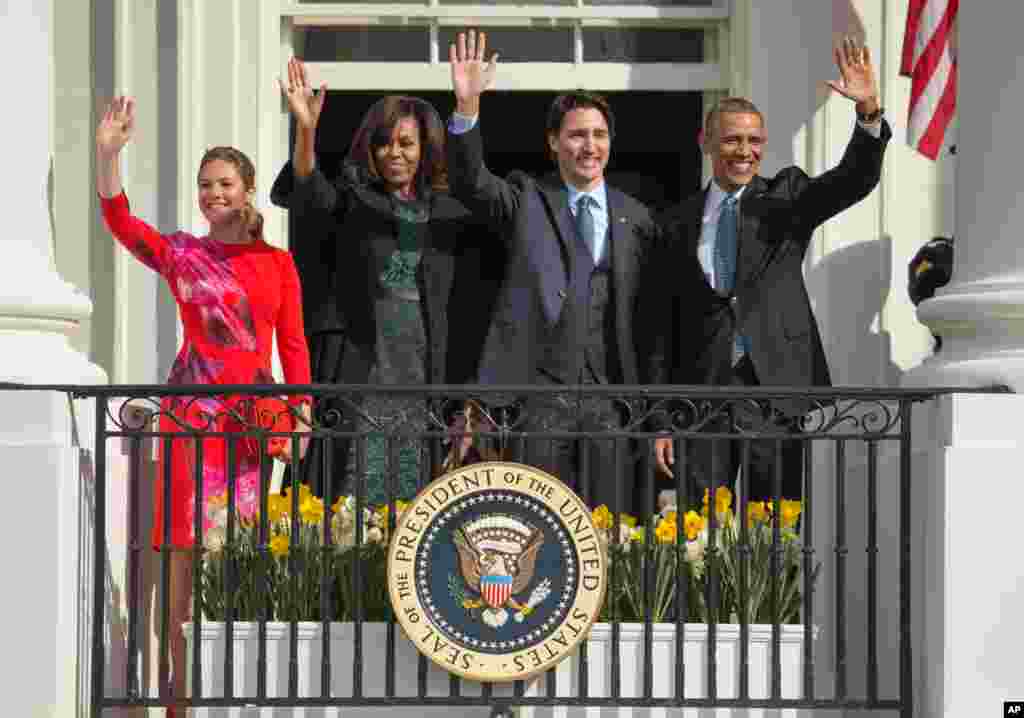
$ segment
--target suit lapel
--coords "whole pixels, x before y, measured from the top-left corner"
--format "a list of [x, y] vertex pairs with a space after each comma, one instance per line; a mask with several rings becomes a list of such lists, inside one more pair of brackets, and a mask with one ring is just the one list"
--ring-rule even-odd
[[557, 238], [559, 242], [564, 264], [566, 278], [571, 277], [573, 252], [569, 243], [573, 242], [575, 229], [568, 204], [568, 193], [564, 186], [556, 176], [550, 176], [538, 183], [543, 200], [554, 225]]
[[756, 275], [771, 247], [757, 238], [760, 221], [759, 215], [745, 211], [744, 206], [745, 202], [756, 197], [764, 192], [767, 187], [766, 183], [761, 177], [756, 176], [741, 196], [739, 204], [739, 242], [737, 262], [736, 287], [747, 283], [751, 277]]

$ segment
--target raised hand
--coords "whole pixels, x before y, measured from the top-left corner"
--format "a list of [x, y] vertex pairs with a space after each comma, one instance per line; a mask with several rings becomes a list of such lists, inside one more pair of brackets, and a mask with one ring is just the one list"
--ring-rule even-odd
[[116, 156], [132, 137], [134, 130], [134, 100], [124, 96], [120, 96], [113, 99], [107, 106], [96, 131], [96, 141], [98, 153], [103, 156]]
[[300, 129], [315, 129], [317, 125], [323, 108], [326, 95], [326, 83], [321, 84], [319, 91], [315, 91], [308, 82], [305, 67], [301, 60], [293, 57], [288, 62], [288, 79], [287, 84], [279, 78], [278, 82], [289, 106], [290, 111]]
[[872, 112], [878, 108], [879, 91], [868, 48], [859, 46], [850, 36], [845, 36], [842, 42], [834, 48], [834, 56], [840, 75], [840, 81], [828, 81], [828, 85], [838, 93], [858, 103], [863, 111]]
[[462, 114], [474, 115], [478, 113], [480, 95], [493, 85], [498, 55], [494, 53], [489, 61], [485, 61], [486, 34], [480, 31], [479, 36], [473, 29], [466, 33], [458, 33], [457, 42], [451, 44], [449, 52], [453, 87], [457, 102], [456, 110]]

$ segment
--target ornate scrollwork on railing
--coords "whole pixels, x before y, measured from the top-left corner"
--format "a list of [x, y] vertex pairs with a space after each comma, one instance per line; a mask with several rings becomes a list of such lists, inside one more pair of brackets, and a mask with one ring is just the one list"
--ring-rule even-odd
[[875, 438], [900, 432], [900, 399], [836, 395], [814, 396], [786, 395], [774, 396], [728, 395], [720, 398], [662, 395], [554, 390], [520, 396], [484, 392], [454, 396], [426, 396], [408, 392], [392, 393], [340, 387], [313, 390], [314, 410], [308, 420], [286, 396], [213, 395], [209, 396], [134, 394], [107, 400], [107, 414], [114, 430], [141, 434], [161, 428], [190, 433], [227, 431], [247, 433], [301, 431], [308, 429], [324, 437], [338, 432], [412, 437], [464, 430], [465, 422], [459, 418], [470, 406], [474, 414], [474, 431], [498, 435], [538, 434], [586, 423], [588, 433], [665, 431], [673, 434], [728, 433], [754, 438], [759, 434], [777, 434], [784, 424], [799, 430], [802, 435], [852, 434]]
[[801, 434], [821, 435], [840, 433], [860, 434], [866, 437], [896, 434], [900, 429], [899, 402], [866, 398], [840, 396], [824, 398], [808, 397], [731, 397], [713, 400], [682, 397], [661, 397], [650, 400], [642, 409], [633, 414], [633, 420], [623, 427], [632, 430], [663, 430], [675, 433], [726, 432], [749, 436], [765, 433], [778, 433], [782, 425], [789, 423], [799, 428]]

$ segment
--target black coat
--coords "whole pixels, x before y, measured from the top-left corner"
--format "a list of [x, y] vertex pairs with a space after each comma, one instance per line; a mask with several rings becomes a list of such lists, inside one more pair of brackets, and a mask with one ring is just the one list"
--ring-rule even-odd
[[[572, 244], [575, 230], [568, 204], [568, 192], [557, 174], [537, 180], [517, 171], [502, 181], [485, 167], [479, 127], [462, 134], [449, 134], [448, 142], [450, 177], [453, 194], [479, 215], [501, 228], [508, 247], [508, 264], [480, 374], [482, 383], [511, 384], [532, 384], [537, 380], [538, 348], [545, 333], [557, 322], [562, 301], [566, 300], [571, 274]], [[648, 209], [634, 198], [608, 186], [609, 228], [617, 350], [624, 384], [637, 384], [638, 370], [633, 331], [638, 272], [656, 229]], [[585, 355], [581, 345], [562, 361], [564, 369], [558, 379], [567, 383], [577, 382]]]
[[644, 281], [643, 309], [645, 326], [652, 330], [645, 343], [646, 380], [652, 383], [726, 385], [731, 377], [733, 334], [737, 330], [751, 340], [750, 358], [762, 385], [827, 386], [831, 381], [822, 343], [803, 280], [803, 259], [815, 228], [868, 195], [879, 182], [886, 145], [892, 133], [885, 122], [879, 139], [858, 126], [838, 166], [813, 179], [796, 167], [787, 167], [772, 178], [755, 177], [740, 199], [738, 263], [734, 292], [722, 297], [707, 282], [697, 256], [707, 189], [693, 196], [661, 217], [664, 239]]
[[[290, 161], [284, 166], [275, 181], [270, 196], [275, 205], [291, 209], [296, 220], [291, 249], [301, 279], [306, 330], [311, 339], [321, 332], [343, 332], [346, 342], [362, 360], [354, 362], [355, 370], [345, 370], [345, 383], [366, 383], [375, 353], [376, 329], [373, 299], [377, 281], [373, 274], [373, 243], [397, 248], [397, 226], [390, 197], [382, 185], [368, 181], [354, 166], [347, 165], [338, 179], [331, 183], [318, 169], [304, 182], [296, 182]], [[466, 383], [474, 379], [504, 265], [500, 244], [490, 237], [487, 226], [475, 221], [463, 205], [445, 193], [431, 193], [428, 237], [417, 271], [427, 345], [426, 376], [429, 383]]]

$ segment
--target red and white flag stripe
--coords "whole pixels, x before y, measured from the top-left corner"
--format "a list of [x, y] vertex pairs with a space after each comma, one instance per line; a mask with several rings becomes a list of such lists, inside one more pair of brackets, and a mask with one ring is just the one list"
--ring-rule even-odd
[[502, 608], [511, 596], [512, 581], [512, 577], [505, 575], [485, 575], [480, 578], [481, 592], [486, 603], [493, 608]]
[[960, 0], [910, 0], [904, 39], [900, 74], [913, 78], [908, 121], [908, 143], [930, 159], [936, 159], [942, 146], [945, 133], [955, 111], [957, 80], [957, 61], [954, 49], [956, 19]]

